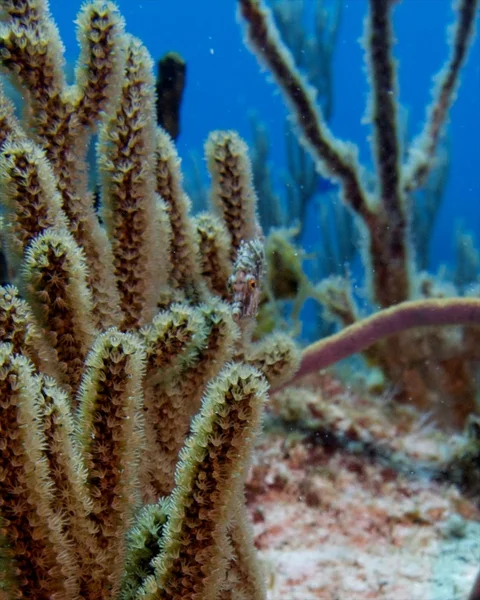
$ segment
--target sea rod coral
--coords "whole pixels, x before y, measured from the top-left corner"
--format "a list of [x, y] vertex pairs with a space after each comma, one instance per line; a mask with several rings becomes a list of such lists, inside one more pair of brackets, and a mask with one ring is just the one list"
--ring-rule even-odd
[[[413, 192], [422, 187], [436, 163], [439, 141], [459, 86], [462, 68], [475, 33], [475, 23], [479, 5], [478, 0], [460, 0], [454, 3], [454, 21], [448, 37], [449, 55], [435, 79], [431, 104], [427, 109], [424, 125], [417, 139], [409, 146], [407, 159], [403, 159], [402, 138], [398, 115], [400, 110], [396, 63], [394, 59], [394, 38], [393, 13], [399, 3], [388, 0], [369, 0], [363, 39], [368, 77], [371, 90], [367, 114], [372, 126], [372, 151], [374, 174], [369, 178], [358, 160], [358, 149], [354, 144], [341, 141], [332, 133], [316, 100], [316, 91], [305, 78], [282, 39], [267, 4], [261, 0], [238, 0], [238, 10], [245, 27], [247, 43], [258, 59], [273, 76], [284, 96], [299, 137], [315, 162], [319, 173], [339, 185], [340, 196], [363, 233], [363, 256], [371, 307], [385, 309], [406, 301], [435, 296], [424, 275], [415, 272], [411, 239]], [[370, 364], [376, 365], [397, 388], [400, 399], [411, 402], [426, 412], [431, 411], [439, 421], [461, 428], [475, 405], [476, 388], [474, 382], [479, 363], [478, 328], [467, 327], [442, 331], [431, 329], [394, 336], [369, 348], [365, 355]], [[329, 298], [342, 296], [335, 280], [329, 286], [333, 294], [324, 293], [326, 306], [344, 326], [358, 320], [358, 312], [352, 298], [340, 312]]]
[[[113, 3], [98, 1], [85, 4], [77, 22], [81, 52], [73, 85], [65, 83], [62, 45], [45, 0], [0, 0], [0, 63], [24, 94], [24, 117], [19, 120], [6, 96], [0, 90], [0, 181], [3, 210], [2, 232], [14, 285], [0, 288], [0, 598], [71, 599], [111, 598], [207, 600], [237, 598], [256, 600], [265, 597], [261, 571], [256, 559], [245, 510], [243, 485], [268, 386], [278, 387], [293, 376], [300, 358], [293, 341], [276, 333], [254, 345], [250, 340], [263, 270], [263, 248], [245, 145], [234, 132], [213, 132], [206, 146], [207, 158], [214, 185], [212, 211], [193, 219], [183, 190], [177, 154], [168, 134], [154, 126], [155, 95], [151, 60], [141, 42], [125, 33], [123, 21]], [[92, 134], [98, 133], [98, 169], [101, 205], [97, 216], [87, 180], [86, 151]]]
[[[3, 209], [2, 229], [13, 285], [0, 289], [0, 391], [1, 598], [170, 598], [263, 597], [263, 584], [255, 558], [243, 502], [243, 482], [269, 384], [277, 384], [294, 373], [299, 357], [293, 342], [277, 335], [254, 346], [248, 341], [263, 268], [263, 249], [255, 215], [255, 198], [245, 144], [232, 132], [213, 133], [207, 148], [216, 213], [190, 218], [189, 201], [182, 188], [179, 160], [168, 134], [155, 127], [155, 89], [151, 59], [140, 41], [128, 35], [116, 7], [107, 1], [85, 4], [77, 20], [81, 52], [73, 85], [65, 84], [62, 43], [44, 0], [1, 1], [0, 54], [2, 68], [23, 92], [25, 118], [20, 122], [3, 91], [0, 96], [0, 180]], [[93, 132], [98, 134], [97, 165], [101, 202], [99, 219], [87, 184], [86, 151]]]

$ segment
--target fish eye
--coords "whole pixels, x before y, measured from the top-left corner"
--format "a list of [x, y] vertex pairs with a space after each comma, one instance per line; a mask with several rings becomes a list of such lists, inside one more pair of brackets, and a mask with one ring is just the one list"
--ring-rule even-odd
[[252, 290], [256, 288], [256, 281], [255, 279], [251, 279], [248, 281], [248, 285]]

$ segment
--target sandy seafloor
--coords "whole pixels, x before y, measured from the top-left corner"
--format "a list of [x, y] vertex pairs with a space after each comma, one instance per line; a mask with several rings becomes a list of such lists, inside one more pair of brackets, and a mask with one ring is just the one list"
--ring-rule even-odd
[[[441, 461], [451, 452], [451, 443], [458, 443], [459, 437], [439, 430], [408, 409], [401, 413], [386, 409], [384, 399], [351, 392], [329, 375], [307, 383], [307, 389], [300, 393], [287, 391], [271, 399], [269, 411], [281, 414], [291, 423], [273, 427], [267, 426], [256, 451], [247, 486], [247, 497], [254, 528], [255, 542], [266, 572], [269, 600], [466, 600], [480, 565], [480, 515], [478, 498], [469, 499], [452, 484], [438, 483], [415, 465], [425, 461]], [[414, 465], [412, 470], [391, 468], [388, 460], [379, 460], [370, 449], [375, 446], [391, 448], [404, 458], [397, 462]], [[338, 439], [355, 439], [357, 443], [343, 447]]]

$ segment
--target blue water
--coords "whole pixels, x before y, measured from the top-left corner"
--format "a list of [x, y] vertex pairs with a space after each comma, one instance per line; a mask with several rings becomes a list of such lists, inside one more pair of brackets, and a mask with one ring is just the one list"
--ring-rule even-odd
[[[277, 171], [285, 165], [283, 132], [285, 109], [277, 89], [260, 70], [256, 60], [242, 43], [242, 31], [236, 21], [235, 0], [141, 0], [122, 0], [117, 3], [126, 20], [128, 30], [142, 39], [155, 59], [166, 51], [175, 49], [184, 56], [188, 65], [188, 81], [182, 113], [182, 133], [178, 145], [181, 155], [187, 158], [192, 151], [201, 152], [204, 141], [211, 129], [234, 128], [248, 140], [251, 136], [249, 113], [253, 109], [268, 126], [272, 143], [272, 161]], [[453, 259], [454, 223], [461, 218], [475, 231], [480, 223], [480, 41], [477, 36], [464, 71], [458, 99], [451, 113], [451, 172], [432, 244], [433, 262], [439, 264]], [[395, 7], [396, 56], [399, 62], [400, 97], [409, 114], [409, 131], [413, 137], [420, 129], [430, 97], [432, 77], [441, 67], [447, 56], [446, 29], [454, 17], [450, 0], [404, 0]], [[334, 61], [334, 111], [331, 127], [336, 136], [358, 144], [362, 164], [371, 164], [369, 143], [370, 127], [362, 122], [365, 112], [368, 90], [364, 69], [363, 51], [359, 43], [367, 6], [367, 0], [346, 0], [342, 23]], [[75, 61], [77, 50], [72, 23], [81, 4], [78, 0], [52, 0], [51, 8], [66, 46], [68, 61]], [[307, 234], [309, 241], [316, 235], [315, 222]]]

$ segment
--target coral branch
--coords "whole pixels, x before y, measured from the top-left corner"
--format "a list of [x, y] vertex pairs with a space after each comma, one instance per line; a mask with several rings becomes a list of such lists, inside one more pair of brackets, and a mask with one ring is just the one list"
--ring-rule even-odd
[[479, 0], [459, 0], [456, 4], [457, 12], [457, 17], [450, 40], [450, 56], [447, 62], [435, 79], [436, 83], [433, 94], [433, 100], [427, 111], [426, 121], [422, 132], [411, 146], [405, 172], [405, 189], [412, 192], [425, 182], [434, 164], [435, 154], [442, 130], [448, 118], [449, 110], [456, 99], [456, 91], [459, 85], [460, 73], [475, 33], [475, 19], [479, 4]]
[[98, 597], [110, 590], [118, 591], [125, 557], [124, 537], [132, 522], [134, 512], [139, 503], [139, 473], [140, 451], [143, 440], [143, 421], [142, 417], [143, 401], [141, 382], [144, 370], [144, 352], [139, 339], [131, 333], [121, 333], [112, 328], [99, 335], [85, 362], [86, 369], [79, 392], [79, 420], [80, 424], [79, 441], [82, 457], [88, 472], [87, 485], [92, 498], [93, 508], [90, 519], [96, 526], [96, 543], [98, 548], [97, 565], [103, 568], [104, 578], [99, 578]]
[[31, 363], [21, 355], [13, 356], [12, 349], [8, 344], [0, 344], [0, 436], [2, 447], [0, 458], [1, 491], [0, 516], [2, 523], [2, 537], [6, 537], [6, 547], [2, 548], [2, 564], [5, 556], [7, 571], [3, 563], [0, 582], [6, 585], [13, 598], [35, 597], [39, 600], [46, 600], [56, 597], [63, 600], [73, 600], [78, 597], [78, 585], [75, 561], [63, 530], [62, 517], [54, 512], [55, 497], [48, 468], [48, 463], [41, 432], [41, 410], [39, 404], [41, 381], [35, 377]]
[[218, 214], [222, 217], [231, 236], [231, 248], [230, 257], [233, 263], [236, 259], [242, 242], [250, 241], [260, 235], [260, 229], [256, 212], [257, 198], [253, 187], [251, 167], [247, 152], [247, 147], [245, 143], [236, 132], [228, 131], [214, 131], [209, 137], [204, 148], [210, 173], [212, 177], [212, 203]]
[[112, 241], [114, 270], [120, 294], [120, 306], [123, 317], [121, 326], [126, 329], [137, 329], [152, 319], [156, 311], [157, 289], [156, 264], [157, 260], [155, 218], [156, 206], [154, 174], [155, 127], [154, 112], [154, 92], [152, 70], [153, 63], [144, 46], [135, 38], [129, 36], [126, 54], [125, 77], [117, 106], [99, 132], [99, 165], [103, 180], [102, 199], [104, 218], [109, 236]]
[[377, 208], [378, 221], [376, 229], [370, 230], [370, 250], [376, 299], [382, 307], [408, 299], [410, 295], [409, 248], [407, 216], [402, 181], [401, 156], [401, 145], [398, 133], [398, 89], [395, 64], [392, 54], [393, 39], [392, 24], [392, 3], [384, 0], [370, 0], [370, 11], [366, 23], [365, 43], [368, 60], [368, 72], [372, 91], [371, 102], [373, 133], [373, 146], [377, 175], [377, 193], [381, 201]]
[[401, 216], [405, 219], [401, 183], [400, 147], [399, 143], [397, 118], [398, 96], [398, 89], [395, 66], [392, 56], [393, 37], [391, 19], [392, 3], [384, 0], [370, 0], [370, 14], [367, 22], [365, 43], [368, 54], [370, 81], [372, 89], [372, 119], [373, 123], [375, 159], [379, 182], [379, 194], [382, 199], [382, 203], [389, 217], [394, 217], [395, 221]]
[[82, 252], [68, 232], [49, 229], [35, 240], [29, 247], [24, 260], [23, 269], [24, 286], [35, 316], [47, 341], [55, 352], [62, 381], [74, 393], [79, 385], [84, 361], [95, 332], [92, 322], [92, 298], [86, 282], [86, 266]]
[[21, 127], [14, 115], [14, 108], [11, 102], [7, 98], [1, 85], [0, 86], [0, 147], [3, 145], [7, 138], [13, 135], [21, 135]]
[[187, 299], [196, 300], [203, 297], [204, 291], [200, 275], [201, 270], [194, 229], [189, 217], [190, 201], [183, 189], [180, 168], [180, 160], [170, 137], [166, 132], [159, 128], [157, 134], [155, 157], [156, 163], [156, 191], [164, 202], [169, 219], [171, 231], [170, 255], [167, 263], [170, 269], [169, 276], [169, 282], [173, 290], [181, 292]]
[[239, 0], [239, 12], [246, 22], [247, 41], [258, 58], [274, 76], [291, 110], [295, 122], [302, 136], [302, 140], [315, 159], [319, 170], [323, 175], [343, 184], [344, 197], [349, 206], [373, 227], [374, 215], [368, 204], [367, 195], [361, 180], [354, 147], [339, 141], [334, 138], [324, 120], [320, 110], [315, 104], [315, 92], [296, 68], [292, 55], [282, 41], [274, 23], [271, 13], [261, 0]]
[[11, 286], [0, 287], [0, 338], [3, 343], [10, 343], [14, 354], [22, 354], [31, 360], [34, 365], [38, 368], [44, 362], [41, 357], [45, 356], [47, 352], [45, 343], [42, 338], [39, 328], [35, 322], [31, 309], [27, 302], [20, 298], [17, 289]]
[[299, 369], [289, 384], [306, 374], [329, 366], [355, 353], [360, 352], [375, 343], [387, 337], [413, 328], [448, 325], [480, 325], [480, 300], [472, 298], [454, 298], [438, 300], [433, 299], [405, 302], [393, 307], [383, 310], [344, 329], [338, 333], [312, 344], [304, 350]]
[[35, 237], [46, 231], [50, 227], [55, 227], [67, 229], [68, 223], [62, 208], [62, 200], [56, 186], [57, 182], [49, 163], [41, 150], [27, 139], [22, 138], [17, 142], [8, 139], [3, 146], [0, 157], [0, 183], [5, 191], [1, 198], [6, 210], [5, 228], [7, 235], [7, 244], [12, 268], [16, 271], [26, 249]]
[[147, 389], [146, 398], [147, 417], [149, 422], [146, 426], [147, 435], [151, 438], [147, 454], [152, 469], [149, 484], [155, 491], [156, 497], [169, 494], [174, 486], [173, 476], [179, 453], [189, 429], [192, 416], [198, 412], [201, 398], [208, 382], [216, 376], [225, 362], [231, 359], [234, 342], [239, 335], [225, 304], [213, 302], [197, 310], [203, 322], [199, 324], [196, 316], [197, 330], [193, 340], [194, 347], [180, 356], [178, 368], [169, 370], [158, 384]]
[[89, 268], [88, 274], [94, 301], [94, 314], [99, 323], [110, 325], [118, 323], [119, 317], [117, 291], [111, 268], [111, 256], [108, 239], [95, 214], [91, 195], [87, 192], [87, 184], [85, 159], [89, 138], [104, 111], [108, 111], [110, 104], [117, 96], [116, 90], [123, 68], [123, 21], [112, 3], [99, 1], [86, 4], [78, 20], [82, 50], [76, 73], [76, 86], [67, 86], [63, 69], [64, 62], [63, 47], [56, 27], [49, 13], [46, 0], [33, 0], [20, 4], [14, 0], [1, 0], [4, 18], [0, 27], [0, 45], [2, 65], [12, 73], [17, 83], [25, 89], [26, 107], [33, 139], [44, 151], [57, 180], [58, 190], [62, 197], [62, 206], [69, 220], [69, 228], [77, 243], [83, 247]]
[[284, 334], [278, 333], [273, 333], [248, 348], [245, 359], [248, 363], [258, 369], [265, 377], [272, 388], [276, 388], [280, 386], [285, 382], [290, 380], [298, 369], [300, 362], [300, 352], [293, 339]]
[[228, 288], [228, 283], [232, 269], [232, 265], [229, 259], [231, 244], [231, 240], [227, 230], [223, 222], [217, 217], [209, 213], [201, 213], [195, 220], [198, 247], [199, 246], [202, 275], [206, 282], [210, 291], [225, 300], [229, 297]]
[[137, 598], [144, 600], [164, 599], [177, 600], [188, 598], [215, 598], [222, 583], [226, 567], [224, 552], [226, 548], [228, 519], [227, 514], [252, 449], [253, 443], [260, 421], [262, 408], [266, 393], [266, 383], [262, 376], [253, 368], [242, 365], [231, 365], [225, 369], [210, 387], [205, 399], [199, 416], [193, 422], [191, 435], [181, 455], [181, 462], [176, 474], [176, 488], [170, 497], [168, 506], [169, 518], [166, 525], [162, 550], [155, 562], [155, 577], [149, 577]]
[[266, 593], [265, 576], [263, 566], [259, 561], [254, 550], [254, 541], [253, 530], [250, 525], [248, 512], [242, 498], [235, 508], [236, 512], [231, 529], [228, 534], [232, 554], [229, 566], [229, 574], [227, 580], [227, 584], [218, 597], [218, 600], [235, 600], [239, 599], [252, 600], [266, 600]]
[[153, 560], [161, 552], [161, 537], [163, 533], [163, 529], [168, 517], [166, 499], [162, 499], [157, 503], [144, 506], [139, 512], [134, 525], [127, 535], [127, 557], [121, 595], [122, 600], [135, 600], [143, 581], [154, 574]]

